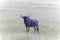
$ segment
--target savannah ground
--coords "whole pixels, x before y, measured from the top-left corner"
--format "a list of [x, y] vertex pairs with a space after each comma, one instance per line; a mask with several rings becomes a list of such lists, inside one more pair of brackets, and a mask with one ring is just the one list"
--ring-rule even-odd
[[[18, 2], [20, 3], [16, 2], [18, 3], [12, 2], [8, 1], [10, 2], [6, 2], [0, 3], [1, 5], [2, 3], [3, 7], [0, 6], [0, 40], [60, 40], [60, 7], [59, 9], [60, 5], [54, 4], [36, 4], [26, 3], [22, 3]], [[35, 34], [34, 31], [32, 27], [30, 31], [28, 34], [25, 30], [25, 26], [23, 20], [20, 16], [20, 14], [25, 15], [31, 14], [30, 15], [30, 17], [33, 18], [37, 19], [39, 22], [39, 34], [36, 32]]]

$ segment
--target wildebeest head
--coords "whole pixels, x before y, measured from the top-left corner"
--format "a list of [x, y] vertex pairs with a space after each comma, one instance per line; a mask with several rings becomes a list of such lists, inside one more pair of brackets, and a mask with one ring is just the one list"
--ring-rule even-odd
[[23, 21], [25, 21], [30, 17], [26, 16], [21, 17], [25, 20]]
[[21, 14], [21, 16], [24, 20], [24, 24], [26, 22], [29, 17], [30, 19], [30, 16], [22, 16]]

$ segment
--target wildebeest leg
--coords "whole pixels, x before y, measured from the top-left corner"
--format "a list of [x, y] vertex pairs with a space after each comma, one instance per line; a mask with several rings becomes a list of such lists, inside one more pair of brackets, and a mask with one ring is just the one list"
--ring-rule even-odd
[[27, 32], [29, 32], [30, 28], [29, 26], [27, 29]]
[[37, 28], [37, 32], [39, 32], [39, 30], [38, 26], [36, 26]]
[[29, 32], [30, 28], [31, 27], [26, 27], [26, 32]]
[[36, 32], [36, 27], [34, 25], [34, 32]]

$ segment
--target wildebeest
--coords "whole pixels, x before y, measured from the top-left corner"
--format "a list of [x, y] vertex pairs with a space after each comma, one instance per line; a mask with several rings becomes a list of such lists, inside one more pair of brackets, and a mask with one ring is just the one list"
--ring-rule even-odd
[[26, 26], [26, 32], [29, 32], [31, 26], [32, 27], [34, 28], [34, 32], [37, 32], [35, 31], [39, 32], [38, 23], [39, 22], [35, 19], [31, 19], [30, 16], [22, 16], [21, 14], [22, 19], [23, 18], [25, 26]]

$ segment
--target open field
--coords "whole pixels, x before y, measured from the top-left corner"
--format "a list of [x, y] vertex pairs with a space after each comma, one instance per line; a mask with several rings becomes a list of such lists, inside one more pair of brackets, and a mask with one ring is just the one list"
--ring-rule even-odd
[[[29, 4], [25, 3], [27, 4], [21, 3], [2, 3], [4, 4], [2, 8], [1, 7], [0, 5], [0, 40], [60, 40], [60, 5], [52, 4]], [[39, 35], [38, 33], [34, 33], [34, 31], [32, 27], [29, 33], [26, 33], [25, 28], [25, 24], [24, 26], [23, 20], [20, 16], [20, 14], [25, 15], [31, 14], [30, 15], [30, 17], [33, 18], [37, 19], [39, 22]]]

